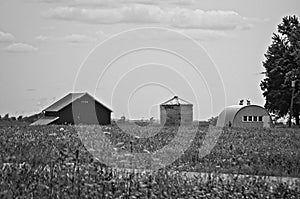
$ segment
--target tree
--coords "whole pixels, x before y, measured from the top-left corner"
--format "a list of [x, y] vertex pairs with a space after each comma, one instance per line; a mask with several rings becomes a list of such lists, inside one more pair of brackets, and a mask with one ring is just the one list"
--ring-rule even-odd
[[218, 116], [214, 117], [210, 117], [212, 118], [208, 119], [209, 124], [215, 126], [216, 126], [218, 118]]
[[20, 121], [22, 121], [23, 117], [21, 114], [20, 116], [18, 116], [17, 120]]
[[293, 99], [294, 100], [292, 112], [298, 126], [299, 124], [300, 100], [300, 94], [299, 89], [300, 81], [300, 26], [298, 18], [295, 16], [287, 16], [282, 19], [282, 23], [278, 25], [278, 33], [273, 33], [272, 42], [265, 54], [265, 61], [262, 62], [265, 69], [265, 79], [261, 81], [260, 85], [266, 100], [265, 107], [267, 109], [272, 113], [280, 117], [287, 115], [290, 111], [291, 100], [292, 96], [292, 81], [296, 81]]
[[9, 120], [9, 113], [7, 113], [7, 115], [6, 113], [2, 119], [5, 120]]
[[15, 118], [14, 116], [10, 118], [12, 121], [16, 121], [16, 116]]

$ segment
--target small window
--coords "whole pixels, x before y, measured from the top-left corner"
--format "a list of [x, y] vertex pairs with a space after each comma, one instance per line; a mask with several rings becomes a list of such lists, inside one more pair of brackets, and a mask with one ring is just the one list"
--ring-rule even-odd
[[259, 122], [262, 122], [262, 116], [259, 116], [258, 119]]
[[252, 122], [252, 116], [248, 116], [248, 121], [251, 122]]
[[89, 102], [86, 100], [82, 100], [81, 103], [87, 104]]
[[247, 122], [247, 116], [243, 116], [243, 122]]
[[253, 116], [253, 121], [256, 122], [257, 122], [257, 116]]

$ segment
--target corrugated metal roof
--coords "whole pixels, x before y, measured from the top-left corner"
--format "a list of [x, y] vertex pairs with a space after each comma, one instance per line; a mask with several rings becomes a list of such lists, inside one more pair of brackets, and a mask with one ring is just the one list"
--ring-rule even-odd
[[87, 93], [69, 93], [69, 94], [59, 100], [42, 111], [51, 111], [55, 112], [59, 111], [63, 108], [72, 103], [76, 100], [79, 99], [84, 96], [87, 95], [89, 96], [97, 102], [99, 103], [106, 108], [111, 111], [112, 111], [111, 109], [102, 103], [101, 103], [92, 96]]
[[162, 105], [192, 105], [191, 103], [178, 97], [179, 96], [174, 96], [173, 98], [161, 104]]
[[86, 94], [88, 93], [69, 93], [69, 94], [59, 100], [50, 106], [43, 110], [46, 111], [52, 111], [56, 112], [60, 110], [71, 103], [80, 98]]
[[57, 120], [58, 119], [60, 118], [58, 117], [54, 117], [49, 116], [41, 118], [40, 119], [29, 125], [47, 125]]
[[218, 127], [222, 127], [228, 125], [229, 121], [232, 123], [234, 118], [236, 114], [241, 108], [245, 107], [245, 105], [232, 105], [227, 107], [222, 111], [218, 117], [217, 124], [216, 126]]

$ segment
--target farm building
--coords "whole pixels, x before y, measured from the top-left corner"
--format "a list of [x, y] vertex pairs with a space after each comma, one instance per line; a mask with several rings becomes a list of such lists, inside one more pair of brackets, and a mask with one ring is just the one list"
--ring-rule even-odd
[[103, 125], [110, 124], [111, 120], [111, 112], [113, 111], [98, 101], [88, 93], [69, 93], [69, 94], [43, 110], [45, 116], [30, 125], [38, 125], [61, 124], [98, 124]]
[[187, 125], [191, 125], [193, 121], [193, 104], [190, 103], [184, 100], [179, 98], [178, 96], [174, 96], [173, 98], [165, 102], [160, 105], [160, 123], [166, 125], [181, 125], [179, 124]]
[[270, 128], [272, 124], [271, 116], [270, 115], [266, 109], [260, 106], [256, 105], [252, 105], [249, 103], [246, 105], [234, 105], [226, 107], [223, 111], [219, 114], [216, 127], [223, 127], [228, 126], [237, 127], [250, 128], [248, 127], [265, 128]]

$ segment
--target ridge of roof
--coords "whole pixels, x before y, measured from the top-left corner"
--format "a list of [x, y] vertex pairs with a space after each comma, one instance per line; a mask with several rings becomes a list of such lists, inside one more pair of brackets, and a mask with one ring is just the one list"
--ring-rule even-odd
[[55, 112], [60, 110], [66, 106], [73, 102], [77, 99], [82, 97], [82, 96], [86, 94], [87, 93], [70, 93], [68, 94], [57, 101], [48, 107], [43, 110], [44, 111], [53, 111]]
[[99, 103], [107, 109], [111, 111], [112, 112], [113, 112], [111, 108], [109, 108], [109, 107], [98, 100], [93, 96], [86, 92], [85, 94], [86, 94], [96, 101], [97, 102]]
[[107, 109], [111, 111], [112, 113], [112, 110], [108, 107], [102, 103], [101, 103], [96, 99], [88, 93], [86, 92], [82, 93], [70, 93], [60, 99], [54, 103], [43, 110], [44, 111], [48, 111], [55, 112], [59, 111], [68, 105], [72, 103], [78, 99], [79, 99], [84, 96], [87, 95], [97, 102], [99, 103]]
[[193, 104], [189, 102], [178, 97], [179, 96], [174, 96], [174, 97], [161, 104], [162, 105], [191, 105]]

